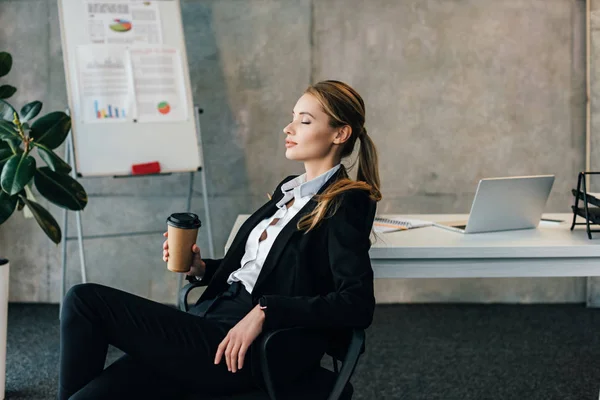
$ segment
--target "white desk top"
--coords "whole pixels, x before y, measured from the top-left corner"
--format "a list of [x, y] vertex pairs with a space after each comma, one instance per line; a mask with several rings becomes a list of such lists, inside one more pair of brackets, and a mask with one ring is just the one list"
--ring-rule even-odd
[[[462, 234], [436, 227], [427, 227], [395, 232], [377, 234], [377, 240], [373, 243], [370, 254], [372, 260], [397, 259], [479, 259], [500, 258], [504, 259], [523, 258], [593, 258], [600, 257], [600, 233], [592, 234], [594, 239], [588, 240], [584, 226], [577, 226], [573, 232], [569, 230], [573, 214], [545, 214], [544, 218], [560, 219], [565, 222], [555, 223], [542, 221], [537, 229], [474, 234]], [[403, 217], [439, 222], [466, 220], [468, 215], [433, 214], [429, 215], [403, 215]], [[230, 234], [225, 248], [228, 249], [237, 231], [248, 215], [239, 215]], [[377, 215], [386, 218], [392, 214]]]
[[[577, 226], [574, 231], [570, 231], [573, 214], [544, 214], [545, 218], [564, 220], [560, 223], [541, 221], [537, 229], [532, 229], [474, 234], [463, 234], [436, 227], [429, 227], [386, 233], [379, 233], [371, 251], [371, 258], [380, 259], [401, 258], [406, 259], [415, 258], [533, 258], [574, 257], [600, 257], [600, 232], [597, 239], [589, 240], [583, 226]], [[438, 222], [467, 220], [468, 215], [433, 215], [405, 215], [404, 217]]]

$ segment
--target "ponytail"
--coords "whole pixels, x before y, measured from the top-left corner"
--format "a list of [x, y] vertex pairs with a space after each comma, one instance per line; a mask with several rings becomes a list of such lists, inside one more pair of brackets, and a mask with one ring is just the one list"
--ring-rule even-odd
[[378, 155], [375, 144], [369, 136], [368, 136], [366, 128], [363, 127], [363, 131], [359, 136], [361, 144], [359, 149], [358, 162], [357, 180], [365, 182], [371, 186], [370, 193], [371, 198], [376, 201], [380, 201], [382, 197], [380, 190], [380, 181], [378, 165]]

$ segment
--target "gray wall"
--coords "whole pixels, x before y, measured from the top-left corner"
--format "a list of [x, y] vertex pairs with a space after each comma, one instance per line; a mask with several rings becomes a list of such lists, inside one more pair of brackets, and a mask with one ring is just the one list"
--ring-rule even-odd
[[[295, 102], [309, 82], [330, 78], [347, 81], [363, 95], [367, 105], [367, 127], [379, 148], [384, 197], [378, 212], [411, 213], [468, 212], [477, 182], [482, 177], [550, 173], [558, 176], [546, 211], [569, 212], [569, 190], [585, 161], [585, 5], [580, 0], [402, 0], [232, 0], [182, 1], [183, 19], [195, 102], [206, 109], [201, 121], [216, 248], [220, 254], [237, 213], [249, 213], [267, 199], [265, 195], [287, 174], [302, 172], [302, 166], [285, 160], [282, 132]], [[61, 110], [67, 102], [55, 0], [0, 0], [0, 48], [12, 52], [17, 68], [8, 76], [20, 91], [14, 102], [19, 105], [36, 98], [44, 101], [46, 110]], [[185, 206], [186, 175], [121, 179], [104, 178], [82, 179], [91, 199], [83, 215], [86, 235], [130, 230], [163, 229], [166, 215]], [[376, 282], [378, 301], [577, 302], [585, 299], [585, 280], [581, 278], [538, 279], [385, 280]], [[92, 239], [85, 242], [89, 279], [165, 302], [173, 302], [177, 279], [165, 270], [161, 257], [161, 234], [117, 239]], [[58, 302], [61, 250], [46, 239], [34, 222], [17, 215], [0, 227], [0, 254], [11, 258], [10, 300], [16, 301]], [[69, 285], [79, 282], [76, 242], [69, 243]], [[203, 214], [200, 185], [196, 185], [193, 210]], [[206, 237], [201, 235], [200, 246], [206, 248]], [[51, 206], [57, 218], [62, 213]]]

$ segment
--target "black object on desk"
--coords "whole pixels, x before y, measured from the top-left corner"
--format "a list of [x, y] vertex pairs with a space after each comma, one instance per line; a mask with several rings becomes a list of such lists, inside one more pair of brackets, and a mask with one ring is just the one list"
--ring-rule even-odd
[[[586, 225], [587, 234], [589, 239], [592, 239], [592, 232], [600, 232], [600, 230], [592, 230], [590, 226], [592, 224], [600, 225], [600, 199], [592, 194], [587, 192], [586, 182], [585, 179], [586, 175], [600, 175], [600, 172], [580, 172], [578, 178], [577, 189], [573, 189], [572, 192], [575, 198], [575, 203], [572, 207], [573, 213], [573, 221], [570, 229], [573, 230], [576, 225]], [[578, 223], [576, 222], [577, 215], [584, 218], [586, 222]], [[579, 204], [580, 199], [583, 203], [580, 208]], [[590, 205], [594, 206], [596, 207], [590, 207]]]

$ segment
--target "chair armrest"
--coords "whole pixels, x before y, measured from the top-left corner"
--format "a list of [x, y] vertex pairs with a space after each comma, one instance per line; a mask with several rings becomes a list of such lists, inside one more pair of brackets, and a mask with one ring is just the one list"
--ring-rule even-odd
[[265, 389], [271, 400], [276, 400], [278, 387], [284, 386], [312, 368], [317, 368], [326, 349], [327, 343], [327, 335], [321, 330], [299, 327], [280, 329], [267, 332], [260, 336], [252, 352], [253, 372], [254, 380]]
[[207, 284], [200, 281], [193, 281], [182, 287], [179, 291], [179, 303], [178, 305], [181, 311], [188, 312], [189, 308], [187, 301], [188, 296], [192, 289], [197, 287], [206, 286]]

